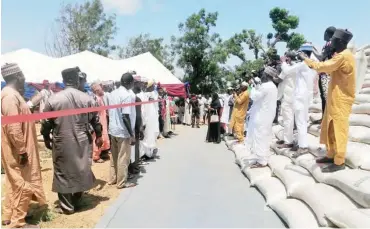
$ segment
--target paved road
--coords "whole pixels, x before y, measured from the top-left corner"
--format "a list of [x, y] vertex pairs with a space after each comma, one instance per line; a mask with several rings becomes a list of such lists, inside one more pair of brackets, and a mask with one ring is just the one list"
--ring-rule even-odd
[[284, 228], [283, 224], [274, 212], [263, 206], [265, 202], [259, 191], [249, 187], [248, 179], [243, 176], [239, 169], [234, 163], [234, 156], [232, 152], [227, 150], [224, 144], [210, 144], [204, 142], [206, 127], [199, 129], [193, 129], [185, 127], [179, 127], [179, 135], [171, 139], [164, 140], [160, 145], [160, 159], [146, 166], [146, 172], [138, 181], [138, 187], [123, 191], [118, 199], [108, 210], [96, 226], [100, 228], [111, 227], [123, 227], [127, 228], [140, 227], [180, 227], [185, 228], [198, 227], [229, 227]]

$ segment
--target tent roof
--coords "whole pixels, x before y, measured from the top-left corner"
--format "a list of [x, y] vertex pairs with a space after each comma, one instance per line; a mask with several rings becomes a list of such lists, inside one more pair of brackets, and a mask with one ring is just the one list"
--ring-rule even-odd
[[61, 81], [61, 71], [68, 68], [79, 66], [80, 69], [87, 74], [87, 79], [89, 83], [96, 80], [113, 80], [117, 81], [121, 79], [122, 74], [128, 71], [136, 71], [137, 75], [160, 82], [163, 84], [181, 84], [182, 82], [176, 77], [161, 63], [149, 52], [133, 57], [122, 60], [115, 60], [87, 51], [82, 52], [60, 58], [54, 58], [26, 49], [22, 49], [14, 52], [7, 53], [1, 56], [1, 64], [13, 62], [14, 63], [18, 63], [25, 75], [28, 82], [33, 82], [37, 83], [47, 79], [51, 82]]
[[3, 55], [1, 55], [0, 60], [0, 64], [3, 65], [7, 63], [17, 63], [22, 70], [25, 76], [30, 80], [36, 82], [40, 82], [45, 79], [50, 79], [50, 70], [53, 70], [49, 66], [53, 65], [51, 64], [55, 59], [45, 55], [32, 51], [28, 49], [21, 49], [16, 51], [7, 53]]

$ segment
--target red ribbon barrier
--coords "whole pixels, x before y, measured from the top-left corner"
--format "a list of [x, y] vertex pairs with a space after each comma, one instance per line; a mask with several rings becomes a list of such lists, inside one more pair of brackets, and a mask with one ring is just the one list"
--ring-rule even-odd
[[66, 116], [75, 115], [85, 113], [94, 112], [98, 112], [104, 110], [114, 109], [119, 108], [131, 106], [141, 105], [144, 104], [148, 104], [161, 101], [162, 100], [155, 100], [153, 101], [141, 102], [135, 103], [123, 104], [104, 106], [75, 109], [71, 109], [59, 111], [55, 111], [47, 112], [32, 114], [21, 115], [3, 116], [1, 118], [1, 125], [3, 125], [20, 122], [28, 122], [35, 121], [43, 119], [47, 119]]

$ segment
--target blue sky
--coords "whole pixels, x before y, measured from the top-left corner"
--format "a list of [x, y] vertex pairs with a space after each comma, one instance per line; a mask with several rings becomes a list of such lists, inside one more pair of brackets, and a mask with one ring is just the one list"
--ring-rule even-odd
[[[297, 32], [303, 33], [309, 41], [320, 47], [323, 43], [323, 33], [327, 26], [333, 26], [350, 29], [354, 35], [354, 42], [358, 46], [370, 43], [370, 25], [369, 18], [370, 0], [337, 1], [333, 0], [312, 0], [308, 1], [298, 0], [261, 0], [257, 1], [251, 0], [176, 0], [102, 0], [107, 13], [117, 13], [117, 24], [119, 30], [113, 43], [121, 45], [127, 43], [129, 37], [143, 33], [149, 33], [156, 37], [162, 36], [168, 41], [171, 35], [178, 35], [177, 24], [182, 22], [191, 14], [204, 8], [208, 11], [219, 11], [219, 17], [215, 31], [219, 33], [223, 38], [227, 38], [243, 29], [254, 29], [265, 36], [268, 32], [273, 31], [268, 14], [270, 9], [277, 6], [287, 8], [292, 13], [300, 17], [300, 24]], [[62, 0], [2, 0], [2, 14], [1, 19], [2, 39], [1, 52], [4, 53], [22, 48], [28, 48], [38, 52], [45, 53], [45, 40], [55, 18], [58, 14]], [[83, 2], [83, 0], [66, 0], [63, 2]], [[279, 44], [279, 50], [284, 51], [285, 44]]]

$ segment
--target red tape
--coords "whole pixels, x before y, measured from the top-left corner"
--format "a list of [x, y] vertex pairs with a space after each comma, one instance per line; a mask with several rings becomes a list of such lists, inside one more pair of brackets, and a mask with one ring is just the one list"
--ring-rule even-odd
[[84, 113], [97, 112], [105, 110], [120, 108], [124, 107], [133, 106], [158, 102], [162, 101], [160, 100], [153, 100], [155, 101], [140, 102], [136, 103], [122, 104], [105, 106], [74, 109], [70, 109], [59, 111], [55, 111], [47, 112], [32, 114], [21, 115], [3, 116], [1, 118], [1, 125], [12, 124], [10, 123], [28, 122], [35, 121], [43, 119], [47, 119], [60, 117], [80, 114]]

